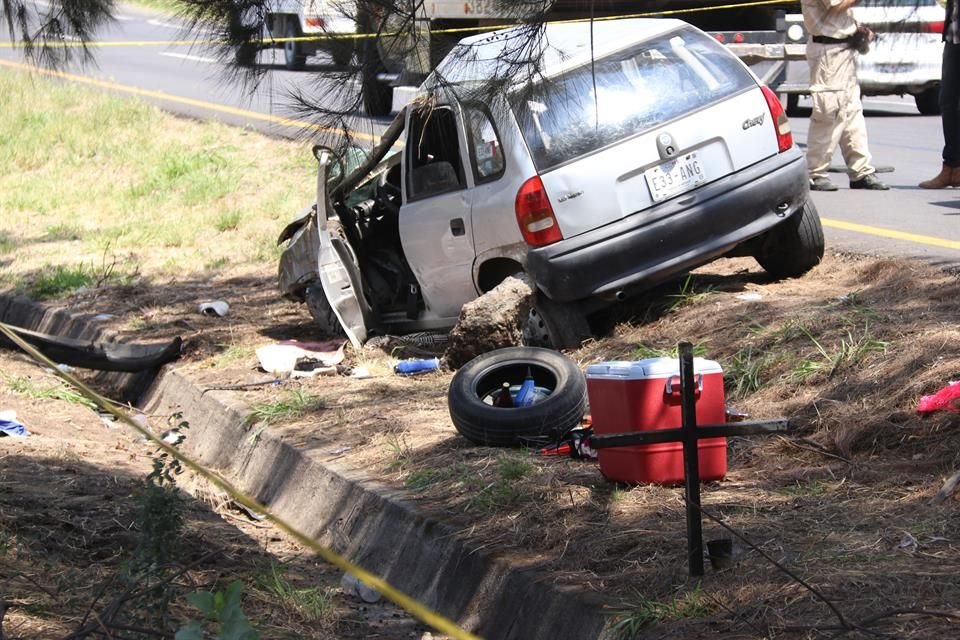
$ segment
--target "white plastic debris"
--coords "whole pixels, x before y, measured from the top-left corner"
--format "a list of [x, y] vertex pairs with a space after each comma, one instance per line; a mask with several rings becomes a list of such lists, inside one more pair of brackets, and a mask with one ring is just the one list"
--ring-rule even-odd
[[223, 301], [202, 302], [198, 307], [198, 311], [205, 315], [223, 317], [229, 313], [229, 304]]
[[761, 294], [756, 292], [745, 292], [733, 296], [737, 299], [745, 301], [759, 301], [763, 298]]
[[361, 582], [356, 577], [346, 572], [341, 579], [341, 589], [345, 595], [358, 598], [364, 602], [371, 604], [378, 602], [381, 598], [381, 594], [375, 590], [367, 586]]
[[[255, 352], [263, 370], [274, 375], [289, 374], [298, 376], [323, 375], [331, 375], [336, 373], [335, 366], [343, 360], [344, 356], [343, 349], [344, 343], [340, 341], [323, 343], [315, 343], [291, 341], [286, 341], [281, 343], [268, 345], [260, 347]], [[318, 369], [322, 369], [316, 373], [311, 373]], [[309, 363], [316, 366], [305, 366]]]
[[97, 322], [105, 321], [110, 320], [116, 317], [115, 315], [107, 313], [101, 313], [92, 317], [92, 321]]

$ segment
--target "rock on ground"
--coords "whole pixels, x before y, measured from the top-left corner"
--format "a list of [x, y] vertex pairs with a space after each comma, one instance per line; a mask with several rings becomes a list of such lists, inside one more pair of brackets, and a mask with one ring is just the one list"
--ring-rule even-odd
[[523, 323], [529, 313], [535, 291], [526, 275], [509, 276], [498, 286], [463, 307], [456, 325], [451, 331], [445, 356], [447, 364], [452, 368], [459, 368], [478, 355], [497, 349], [521, 344]]

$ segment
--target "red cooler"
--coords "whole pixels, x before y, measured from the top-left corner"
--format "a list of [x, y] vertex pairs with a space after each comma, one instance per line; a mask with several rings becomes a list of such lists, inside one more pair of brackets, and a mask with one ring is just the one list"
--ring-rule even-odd
[[[638, 361], [616, 361], [589, 365], [586, 375], [594, 433], [604, 435], [651, 430], [678, 428], [682, 425], [679, 362], [677, 358], [652, 358]], [[684, 479], [682, 442], [598, 449], [600, 470], [608, 480], [627, 483], [682, 484]], [[723, 424], [725, 420], [724, 386], [721, 366], [716, 362], [695, 357], [694, 372], [697, 393], [696, 412], [698, 424]], [[726, 437], [699, 440], [699, 472], [702, 481], [721, 480], [726, 474]]]

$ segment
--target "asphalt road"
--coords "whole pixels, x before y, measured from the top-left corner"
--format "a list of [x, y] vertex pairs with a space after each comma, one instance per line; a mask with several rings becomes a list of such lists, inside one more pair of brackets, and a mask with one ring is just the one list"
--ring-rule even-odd
[[[73, 81], [92, 83], [106, 90], [141, 96], [175, 112], [204, 119], [215, 118], [229, 123], [254, 127], [270, 134], [292, 137], [318, 133], [316, 124], [297, 119], [289, 96], [292, 91], [316, 92], [316, 79], [333, 69], [323, 55], [309, 59], [306, 72], [288, 72], [282, 68], [282, 52], [269, 50], [261, 53], [260, 65], [267, 70], [257, 92], [252, 94], [224, 80], [224, 66], [206, 46], [170, 42], [187, 39], [176, 20], [136, 8], [120, 6], [116, 23], [103, 31], [99, 40], [120, 45], [95, 48], [97, 66], [68, 68], [62, 75]], [[939, 118], [919, 116], [911, 99], [892, 96], [866, 99], [870, 146], [876, 166], [894, 169], [880, 177], [894, 188], [887, 192], [849, 191], [842, 171], [833, 175], [842, 190], [812, 195], [823, 220], [830, 246], [868, 254], [914, 257], [952, 268], [960, 268], [960, 190], [927, 191], [917, 188], [917, 183], [934, 175], [939, 168], [942, 141]], [[357, 117], [350, 122], [359, 140], [370, 143], [382, 132], [389, 120]], [[18, 50], [0, 45], [0, 69], [18, 67], [24, 63]], [[797, 142], [804, 145], [808, 124], [805, 116], [791, 119]], [[838, 171], [842, 163], [838, 152], [836, 160]], [[9, 40], [4, 31], [0, 42]]]

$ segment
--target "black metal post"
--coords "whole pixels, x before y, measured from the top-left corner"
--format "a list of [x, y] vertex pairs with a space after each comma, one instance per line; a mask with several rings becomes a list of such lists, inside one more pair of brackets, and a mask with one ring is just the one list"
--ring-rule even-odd
[[700, 486], [698, 444], [696, 417], [696, 399], [692, 344], [682, 341], [678, 346], [680, 361], [682, 428], [682, 436], [685, 478], [685, 490], [689, 575], [695, 577], [704, 576], [702, 525], [700, 510]]

